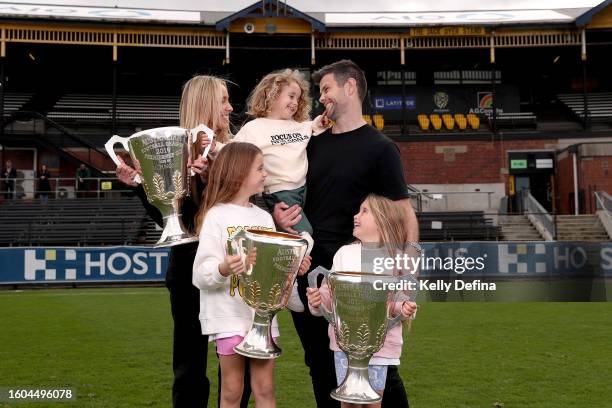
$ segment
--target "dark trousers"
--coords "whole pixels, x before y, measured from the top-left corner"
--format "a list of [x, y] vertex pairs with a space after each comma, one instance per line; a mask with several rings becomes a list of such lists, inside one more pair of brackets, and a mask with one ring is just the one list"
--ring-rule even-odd
[[[206, 375], [208, 344], [208, 336], [202, 334], [199, 318], [200, 300], [199, 290], [195, 286], [185, 285], [169, 285], [171, 308], [174, 322], [173, 365], [174, 378], [172, 390], [172, 403], [174, 408], [203, 408], [208, 406], [210, 390], [210, 382]], [[249, 369], [245, 370], [244, 390], [240, 407], [247, 408], [251, 392]], [[219, 398], [221, 388], [221, 371], [219, 366], [218, 370]], [[216, 406], [220, 405], [219, 399]]]
[[[323, 317], [317, 317], [310, 314], [305, 294], [307, 284], [306, 275], [298, 278], [298, 290], [301, 298], [305, 305], [305, 312], [301, 313], [292, 312], [293, 321], [305, 352], [305, 363], [309, 367], [317, 408], [340, 408], [340, 403], [330, 397], [330, 392], [337, 387], [333, 354], [329, 348], [328, 323]], [[389, 366], [382, 403], [382, 408], [409, 408], [408, 400], [404, 385], [396, 366]]]
[[208, 336], [202, 335], [199, 317], [199, 291], [195, 286], [177, 285], [168, 287], [170, 294], [171, 307], [174, 324], [173, 365], [174, 379], [172, 390], [172, 403], [174, 408], [198, 408], [207, 407], [210, 390], [210, 383], [206, 375], [208, 340]]

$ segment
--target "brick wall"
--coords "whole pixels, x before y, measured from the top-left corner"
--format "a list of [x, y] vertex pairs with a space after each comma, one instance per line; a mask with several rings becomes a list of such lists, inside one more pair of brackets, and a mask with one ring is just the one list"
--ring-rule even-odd
[[[558, 139], [540, 139], [542, 140], [484, 141], [437, 141], [397, 142], [403, 162], [406, 180], [410, 184], [455, 184], [478, 183], [508, 183], [507, 167], [507, 152], [514, 150], [529, 150], [554, 149]], [[581, 207], [583, 212], [595, 212], [595, 207], [592, 191], [606, 191], [612, 194], [612, 178], [609, 171], [612, 166], [612, 156], [600, 156], [579, 158], [579, 187], [583, 192]], [[573, 211], [573, 180], [572, 157], [566, 153], [558, 155], [557, 162], [555, 194], [557, 207], [560, 213], [567, 214]]]

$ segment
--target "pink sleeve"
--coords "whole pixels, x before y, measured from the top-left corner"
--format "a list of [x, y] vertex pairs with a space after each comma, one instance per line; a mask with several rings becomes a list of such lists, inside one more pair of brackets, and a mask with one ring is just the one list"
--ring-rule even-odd
[[[325, 305], [326, 309], [329, 310], [331, 309], [331, 296], [328, 284], [326, 279], [324, 279], [320, 288], [319, 287], [319, 292], [321, 296], [322, 305]], [[309, 310], [313, 316], [322, 316], [322, 311], [321, 313], [320, 307], [314, 309], [309, 303]]]

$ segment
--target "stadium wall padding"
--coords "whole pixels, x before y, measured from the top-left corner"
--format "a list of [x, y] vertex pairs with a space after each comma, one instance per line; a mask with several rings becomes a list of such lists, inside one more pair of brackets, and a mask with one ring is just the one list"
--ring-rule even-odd
[[[464, 278], [468, 279], [491, 278], [509, 279], [518, 278], [583, 277], [587, 278], [612, 277], [612, 243], [526, 242], [445, 242], [441, 243], [423, 243], [424, 253], [421, 263], [428, 262], [432, 269], [421, 269], [418, 275], [422, 278]], [[119, 282], [160, 282], [164, 280], [168, 261], [169, 250], [146, 247], [119, 246], [115, 247], [24, 247], [0, 248], [0, 284], [15, 284]], [[469, 257], [475, 262], [466, 262]], [[480, 270], [476, 265], [484, 265]]]

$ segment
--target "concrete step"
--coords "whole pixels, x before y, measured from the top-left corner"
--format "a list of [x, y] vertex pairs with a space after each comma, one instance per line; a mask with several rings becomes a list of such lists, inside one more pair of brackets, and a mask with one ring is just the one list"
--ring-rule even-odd
[[542, 237], [536, 236], [520, 236], [516, 235], [518, 236], [504, 236], [501, 240], [508, 241], [543, 241]]
[[597, 241], [604, 241], [602, 242], [610, 241], [609, 237], [605, 236], [597, 236], [593, 237], [591, 236], [587, 237], [583, 236], [557, 236], [557, 240], [561, 241], [578, 241], [582, 240]]

